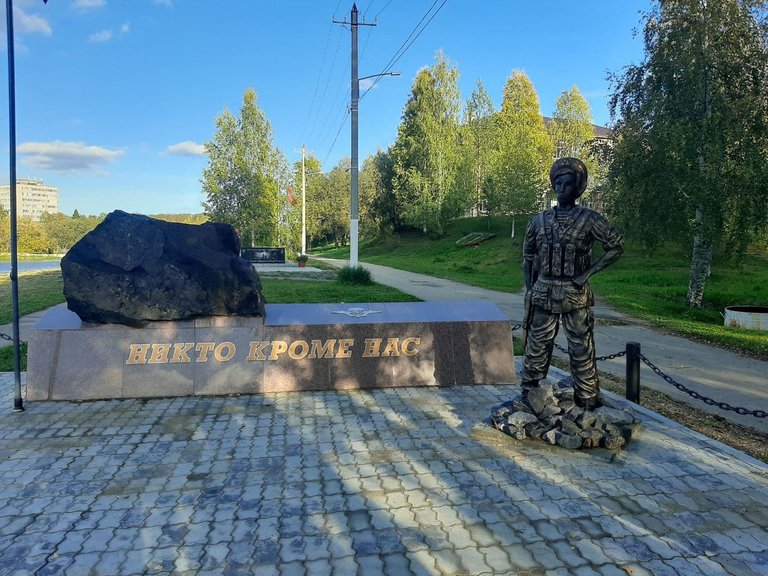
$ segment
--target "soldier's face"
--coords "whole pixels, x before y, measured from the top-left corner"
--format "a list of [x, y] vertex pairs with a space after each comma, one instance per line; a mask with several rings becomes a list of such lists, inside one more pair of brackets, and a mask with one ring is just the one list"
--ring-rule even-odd
[[557, 176], [554, 181], [554, 189], [559, 203], [573, 203], [577, 196], [577, 182], [576, 175], [572, 173], [565, 173]]

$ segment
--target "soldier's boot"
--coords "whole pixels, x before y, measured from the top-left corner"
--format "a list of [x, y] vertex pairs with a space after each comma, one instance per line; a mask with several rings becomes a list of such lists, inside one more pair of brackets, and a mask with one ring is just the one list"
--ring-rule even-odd
[[521, 382], [522, 395], [524, 399], [531, 390], [539, 386], [539, 380], [530, 380]]
[[588, 398], [584, 398], [580, 397], [577, 392], [574, 396], [574, 401], [576, 405], [588, 411], [591, 411], [602, 406], [599, 395]]

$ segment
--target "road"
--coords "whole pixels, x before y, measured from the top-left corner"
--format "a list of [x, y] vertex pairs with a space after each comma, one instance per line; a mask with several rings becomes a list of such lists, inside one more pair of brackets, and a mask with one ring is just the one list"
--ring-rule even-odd
[[[753, 359], [722, 349], [661, 332], [642, 321], [632, 318], [598, 302], [594, 309], [596, 319], [595, 338], [598, 357], [624, 350], [627, 342], [639, 342], [644, 356], [678, 383], [716, 401], [753, 411], [758, 410], [768, 411], [768, 362]], [[360, 263], [371, 272], [376, 282], [395, 288], [424, 300], [484, 300], [494, 302], [514, 324], [520, 322], [523, 316], [523, 295], [494, 291], [429, 276], [366, 263]], [[708, 405], [687, 395], [663, 380], [643, 363], [641, 367], [641, 385], [667, 394], [672, 398], [686, 402], [699, 409], [725, 417], [729, 420], [768, 433], [768, 419], [739, 414]], [[599, 362], [599, 369], [623, 378], [626, 370], [624, 358]], [[347, 265], [347, 260], [319, 259], [335, 266]], [[556, 342], [564, 347], [568, 345], [562, 332]], [[566, 354], [556, 351], [564, 359]]]

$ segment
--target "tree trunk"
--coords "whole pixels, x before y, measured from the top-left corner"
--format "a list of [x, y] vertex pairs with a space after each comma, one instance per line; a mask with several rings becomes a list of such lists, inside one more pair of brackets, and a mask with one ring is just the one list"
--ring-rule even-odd
[[701, 210], [697, 208], [696, 215], [696, 231], [694, 235], [694, 240], [688, 291], [686, 298], [686, 303], [688, 307], [695, 308], [700, 308], [702, 305], [705, 283], [710, 274], [712, 257], [712, 242], [704, 235], [701, 224], [702, 216]]

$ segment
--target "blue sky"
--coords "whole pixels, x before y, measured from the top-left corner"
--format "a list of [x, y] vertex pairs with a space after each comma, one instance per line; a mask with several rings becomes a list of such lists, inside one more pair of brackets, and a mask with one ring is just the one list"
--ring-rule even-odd
[[[226, 107], [237, 114], [245, 89], [253, 87], [273, 129], [275, 143], [291, 162], [299, 159], [302, 143], [329, 169], [350, 152], [349, 99], [350, 31], [331, 21], [349, 19], [352, 2], [336, 0], [54, 0], [15, 0], [18, 176], [36, 178], [59, 187], [62, 213], [96, 214], [117, 209], [142, 213], [201, 213], [200, 176], [206, 164], [201, 145], [213, 136], [215, 119]], [[382, 78], [360, 101], [360, 160], [393, 142], [411, 84], [419, 69], [432, 64], [439, 49], [459, 68], [462, 97], [467, 98], [480, 78], [498, 108], [504, 83], [516, 68], [527, 72], [540, 97], [542, 115], [552, 114], [557, 97], [575, 84], [588, 99], [596, 124], [609, 123], [607, 71], [616, 72], [642, 58], [642, 41], [633, 34], [651, 0], [359, 0], [360, 15], [377, 27], [359, 27], [360, 77], [382, 72], [411, 34], [432, 19], [392, 68], [402, 76]], [[0, 181], [8, 183], [7, 56], [2, 56]], [[6, 51], [5, 25], [1, 48]]]

